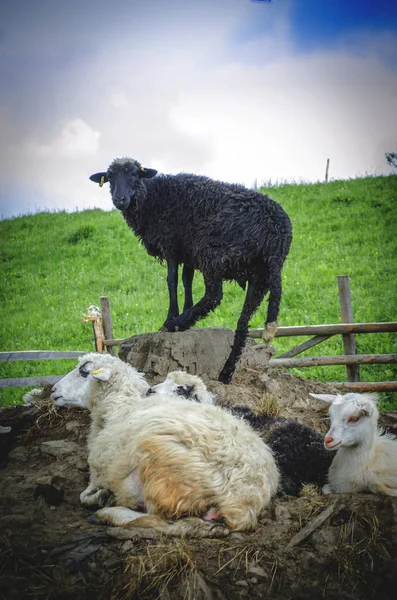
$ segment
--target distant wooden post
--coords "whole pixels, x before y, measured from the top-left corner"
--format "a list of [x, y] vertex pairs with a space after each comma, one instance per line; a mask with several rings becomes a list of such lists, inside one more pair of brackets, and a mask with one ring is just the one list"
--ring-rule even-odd
[[[110, 311], [110, 304], [108, 296], [101, 296], [100, 299], [101, 304], [102, 320], [105, 338], [105, 340], [113, 339], [113, 334], [112, 321]], [[116, 356], [116, 352], [114, 346], [110, 346], [105, 344], [108, 352], [113, 356]]]
[[[353, 323], [353, 314], [351, 300], [349, 276], [345, 275], [337, 277], [338, 282], [340, 305], [341, 321], [344, 323]], [[347, 334], [342, 335], [344, 348], [344, 353], [347, 355], [352, 355], [357, 354], [357, 348], [355, 334]], [[359, 365], [357, 364], [351, 364], [346, 366], [347, 372], [347, 376], [348, 382], [360, 382]]]
[[91, 322], [93, 328], [95, 349], [97, 353], [102, 353], [104, 349], [104, 337], [101, 320], [101, 315], [100, 311], [98, 307], [91, 304], [88, 308], [87, 313], [82, 321], [83, 322]]
[[328, 157], [326, 165], [325, 179], [325, 182], [328, 182], [329, 166], [330, 160]]

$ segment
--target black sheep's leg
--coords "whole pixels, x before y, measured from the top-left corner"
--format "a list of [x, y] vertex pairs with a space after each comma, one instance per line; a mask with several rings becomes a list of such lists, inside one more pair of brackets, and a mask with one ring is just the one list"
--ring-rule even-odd
[[184, 313], [193, 306], [192, 284], [194, 276], [194, 269], [188, 265], [184, 265], [182, 272], [182, 280], [184, 288], [185, 296], [183, 311]]
[[171, 319], [176, 318], [179, 314], [178, 300], [177, 296], [178, 278], [178, 264], [175, 260], [171, 260], [167, 262], [167, 282], [169, 294], [169, 308], [167, 316], [166, 322]]
[[168, 331], [184, 331], [194, 325], [198, 320], [203, 318], [210, 312], [216, 308], [221, 303], [223, 292], [223, 285], [222, 278], [213, 276], [214, 277], [204, 277], [205, 285], [205, 294], [201, 300], [179, 316], [166, 322], [164, 326]]
[[260, 305], [267, 290], [266, 283], [249, 281], [247, 292], [242, 311], [238, 321], [231, 352], [218, 378], [222, 383], [226, 384], [230, 383], [233, 374], [235, 370], [235, 366], [241, 355], [247, 338], [249, 321], [251, 317]]
[[282, 261], [273, 260], [275, 261], [270, 261], [269, 268], [269, 285], [270, 291], [268, 305], [267, 315], [262, 337], [265, 343], [269, 343], [275, 337], [277, 330], [277, 319], [281, 300], [282, 290], [282, 280], [281, 275], [282, 265]]

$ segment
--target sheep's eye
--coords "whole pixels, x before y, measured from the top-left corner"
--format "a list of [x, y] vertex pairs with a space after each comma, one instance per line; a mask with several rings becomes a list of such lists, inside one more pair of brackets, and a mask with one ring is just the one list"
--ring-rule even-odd
[[79, 368], [79, 372], [80, 374], [83, 378], [87, 378], [90, 372], [85, 368], [85, 365], [83, 365]]
[[350, 423], [355, 423], [359, 421], [359, 417], [357, 416], [350, 416], [347, 422]]
[[179, 395], [183, 396], [186, 398], [190, 397], [189, 396], [189, 392], [187, 388], [188, 387], [181, 386], [177, 386], [176, 390], [176, 394]]

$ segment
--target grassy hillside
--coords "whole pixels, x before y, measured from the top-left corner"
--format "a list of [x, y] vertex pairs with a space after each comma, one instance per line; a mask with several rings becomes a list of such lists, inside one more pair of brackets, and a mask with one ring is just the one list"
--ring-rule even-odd
[[[165, 318], [168, 305], [165, 267], [150, 258], [128, 228], [118, 211], [91, 210], [78, 213], [41, 213], [0, 222], [1, 282], [0, 351], [46, 349], [93, 350], [91, 325], [80, 322], [89, 304], [98, 304], [100, 295], [108, 295], [110, 299], [115, 337], [126, 337], [138, 333], [158, 330]], [[293, 244], [283, 272], [284, 293], [279, 318], [279, 325], [340, 323], [336, 275], [350, 275], [354, 318], [356, 322], [397, 320], [396, 279], [397, 235], [397, 175], [318, 184], [284, 185], [264, 190], [282, 205], [290, 215], [294, 231]], [[235, 326], [245, 296], [236, 284], [225, 284], [223, 301], [220, 307], [197, 326]], [[74, 363], [69, 361], [0, 364], [0, 378], [66, 373]], [[358, 335], [358, 352], [363, 353], [388, 353], [397, 351], [397, 336], [390, 334]], [[327, 381], [346, 381], [345, 367], [323, 367], [294, 371], [301, 375]], [[396, 366], [361, 366], [361, 379], [371, 381], [396, 379]], [[342, 341], [340, 335], [316, 347], [309, 354], [342, 354]], [[24, 389], [1, 390], [0, 403], [18, 402]], [[276, 339], [275, 345], [279, 353], [302, 341], [302, 339]], [[252, 327], [262, 327], [265, 309], [264, 304], [251, 321]], [[194, 285], [195, 299], [203, 293], [202, 277], [197, 274]], [[396, 403], [395, 395], [389, 395], [385, 401]]]

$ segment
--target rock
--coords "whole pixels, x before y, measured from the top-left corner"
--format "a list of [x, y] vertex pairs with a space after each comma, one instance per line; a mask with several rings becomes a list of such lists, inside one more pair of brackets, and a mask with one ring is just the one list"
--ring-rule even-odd
[[338, 542], [339, 532], [339, 528], [337, 527], [328, 526], [312, 534], [312, 541], [315, 548], [319, 553], [319, 554], [326, 555], [332, 554], [335, 550]]
[[268, 579], [268, 575], [262, 567], [258, 565], [253, 565], [248, 568], [248, 572], [256, 575], [260, 577]]
[[65, 427], [68, 432], [72, 432], [76, 435], [78, 435], [80, 427], [80, 423], [76, 420], [70, 420], [72, 421], [67, 421]]
[[53, 477], [50, 475], [44, 476], [44, 475], [36, 479], [36, 485], [51, 485], [53, 482]]
[[[149, 380], [154, 380], [165, 377], [168, 372], [175, 370], [184, 370], [192, 374], [216, 380], [229, 354], [233, 342], [234, 334], [233, 330], [222, 328], [200, 328], [177, 333], [160, 332], [137, 335], [123, 341], [119, 348], [119, 357], [145, 373]], [[246, 353], [256, 343], [249, 338], [241, 360], [241, 364], [249, 362]], [[256, 354], [254, 359], [258, 361]]]
[[67, 440], [50, 440], [52, 441], [41, 442], [40, 449], [42, 453], [54, 456], [57, 458], [62, 458], [71, 456], [75, 456], [80, 453], [80, 449], [79, 445], [75, 442]]
[[121, 551], [124, 553], [129, 553], [134, 547], [134, 542], [130, 540], [129, 540], [125, 542], [124, 542], [121, 547]]
[[292, 517], [291, 516], [290, 512], [286, 506], [282, 504], [277, 504], [275, 507], [275, 515], [276, 519], [284, 520], [288, 520]]
[[29, 457], [29, 449], [23, 446], [18, 446], [9, 452], [8, 457], [9, 460], [14, 462], [23, 463], [28, 461]]

